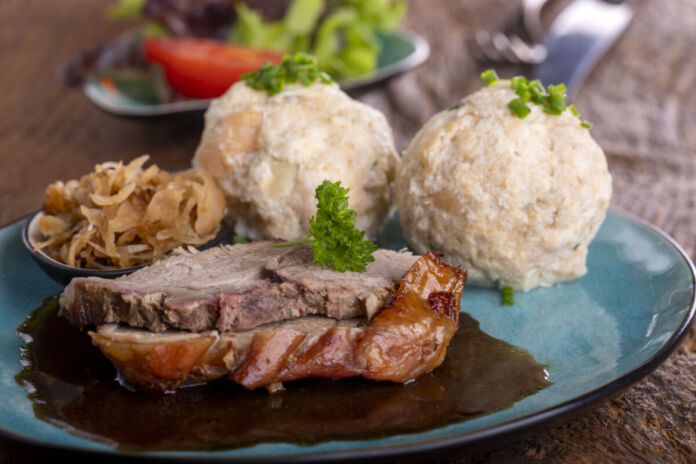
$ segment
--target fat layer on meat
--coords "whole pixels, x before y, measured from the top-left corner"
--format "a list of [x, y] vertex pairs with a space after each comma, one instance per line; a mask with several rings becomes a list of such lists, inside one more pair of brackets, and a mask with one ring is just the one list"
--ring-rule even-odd
[[246, 330], [265, 324], [310, 315], [323, 315], [338, 319], [361, 317], [370, 319], [388, 300], [395, 290], [401, 277], [417, 258], [409, 253], [380, 250], [374, 253], [375, 261], [369, 264], [366, 272], [337, 272], [313, 262], [310, 246], [304, 245], [275, 249], [271, 241], [213, 248], [201, 252], [169, 257], [127, 276], [112, 280], [93, 277], [73, 279], [60, 297], [61, 314], [80, 327], [114, 323], [121, 323], [157, 332], [173, 329], [184, 329], [196, 332], [215, 330], [222, 332]]

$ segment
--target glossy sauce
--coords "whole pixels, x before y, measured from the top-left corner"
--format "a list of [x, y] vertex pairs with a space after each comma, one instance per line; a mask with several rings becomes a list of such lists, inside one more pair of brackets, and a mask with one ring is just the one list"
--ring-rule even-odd
[[242, 447], [264, 442], [283, 442], [310, 444], [332, 440], [349, 440], [384, 437], [397, 434], [420, 431], [466, 420], [503, 409], [549, 385], [545, 366], [539, 364], [525, 351], [482, 333], [474, 319], [462, 312], [459, 329], [450, 343], [445, 362], [433, 372], [405, 385], [354, 378], [341, 380], [308, 379], [287, 383], [285, 391], [271, 395], [264, 389], [249, 391], [225, 379], [163, 395], [129, 391], [116, 381], [116, 370], [91, 342], [88, 336], [57, 315], [57, 301], [51, 298], [17, 330], [25, 340], [33, 340], [24, 347], [22, 357], [25, 368], [15, 377], [29, 392], [36, 417], [80, 436], [129, 450], [208, 450]]

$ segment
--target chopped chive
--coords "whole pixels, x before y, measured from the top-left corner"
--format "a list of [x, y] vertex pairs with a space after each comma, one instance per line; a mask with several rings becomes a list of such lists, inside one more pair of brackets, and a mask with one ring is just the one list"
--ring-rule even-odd
[[562, 110], [550, 107], [551, 106], [544, 106], [543, 111], [548, 114], [556, 115], [560, 115], [562, 112]]
[[579, 248], [580, 244], [581, 243], [576, 243], [573, 248], [573, 250], [577, 250]]
[[[531, 108], [526, 104], [530, 101], [543, 107], [543, 111], [548, 114], [561, 115], [567, 109], [576, 117], [580, 117], [578, 110], [573, 104], [568, 105], [567, 89], [565, 84], [550, 85], [545, 89], [540, 80], [536, 79], [532, 81], [528, 81], [524, 76], [516, 76], [510, 79], [510, 86], [514, 90], [517, 97], [509, 102], [508, 107], [520, 118], [524, 118], [531, 112]], [[584, 119], [580, 121], [581, 126], [590, 129], [593, 125]]]
[[535, 92], [541, 95], [546, 95], [546, 91], [543, 85], [539, 79], [532, 80], [534, 81], [529, 82], [528, 88], [533, 92]]
[[232, 238], [232, 243], [235, 244], [247, 243], [248, 241], [248, 239], [246, 237], [238, 235], [234, 235], [233, 240]]
[[375, 167], [377, 164], [377, 160], [374, 160], [372, 164], [372, 167]]
[[485, 82], [487, 86], [491, 86], [492, 85], [499, 80], [499, 78], [495, 70], [491, 69], [485, 71], [480, 75], [481, 79]]
[[508, 106], [520, 119], [525, 118], [532, 110], [519, 98], [510, 101]]
[[523, 76], [516, 76], [511, 79], [510, 84], [511, 82], [511, 88], [515, 90], [522, 86], [526, 86], [527, 84], [527, 79]]
[[566, 88], [565, 84], [561, 83], [562, 84], [553, 85], [549, 85], [548, 88], [548, 92], [550, 96], [556, 95], [560, 96], [565, 94], [567, 89]]
[[285, 55], [282, 62], [277, 65], [273, 65], [268, 61], [257, 70], [243, 75], [239, 78], [248, 86], [261, 91], [265, 91], [270, 95], [274, 95], [282, 91], [284, 85], [298, 82], [306, 86], [310, 85], [318, 79], [321, 83], [328, 84], [333, 82], [327, 74], [319, 70], [317, 59], [310, 55], [301, 52], [293, 55]]
[[563, 96], [549, 96], [548, 103], [549, 107], [555, 110], [560, 114], [566, 109], [567, 105], [567, 98], [564, 94]]
[[515, 304], [514, 297], [514, 290], [511, 286], [506, 286], [501, 289], [501, 293], [502, 301], [503, 306], [512, 306]]
[[323, 71], [319, 73], [319, 75], [320, 81], [324, 84], [332, 84], [333, 82], [332, 77], [331, 79], [330, 75]]
[[532, 96], [532, 94], [528, 88], [524, 86], [520, 86], [516, 91], [516, 93], [523, 102], [528, 102]]
[[448, 108], [450, 111], [456, 110], [464, 106], [464, 104], [460, 102]]
[[534, 103], [539, 104], [543, 104], [547, 102], [548, 96], [546, 91], [540, 81], [538, 79], [529, 83], [528, 87], [531, 93], [531, 98]]
[[548, 100], [547, 101], [548, 97], [544, 95], [542, 95], [532, 92], [531, 99], [535, 104], [542, 105], [546, 104]]

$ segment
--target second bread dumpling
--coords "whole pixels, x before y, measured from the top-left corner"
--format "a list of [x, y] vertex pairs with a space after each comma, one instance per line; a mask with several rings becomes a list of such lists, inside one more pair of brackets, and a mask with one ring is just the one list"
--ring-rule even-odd
[[306, 236], [310, 220], [316, 209], [315, 189], [325, 179], [339, 181], [350, 190], [350, 208], [357, 211], [356, 226], [372, 238], [383, 228], [391, 213], [393, 198], [392, 184], [398, 159], [391, 130], [383, 114], [373, 108], [352, 99], [335, 84], [314, 83], [308, 86], [298, 84], [286, 85], [282, 91], [272, 96], [262, 91], [255, 90], [241, 82], [234, 85], [221, 97], [213, 101], [205, 116], [205, 129], [192, 164], [210, 173], [225, 193], [236, 234], [253, 239], [276, 238], [292, 240]]
[[467, 269], [472, 283], [526, 290], [576, 279], [585, 274], [588, 247], [604, 219], [611, 197], [611, 178], [604, 153], [578, 118], [569, 108], [557, 115], [548, 113], [542, 105], [530, 103], [529, 113], [521, 117], [512, 112], [509, 104], [518, 96], [509, 81], [501, 81], [469, 96], [453, 107], [432, 117], [418, 133], [405, 151], [397, 172], [397, 202], [405, 237], [419, 254], [432, 250], [444, 255], [449, 261]]

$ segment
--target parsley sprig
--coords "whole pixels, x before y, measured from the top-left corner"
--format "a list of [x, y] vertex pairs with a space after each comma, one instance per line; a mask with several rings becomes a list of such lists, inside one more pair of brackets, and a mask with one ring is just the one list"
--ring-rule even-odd
[[310, 231], [305, 238], [289, 242], [275, 243], [273, 247], [280, 247], [300, 244], [311, 243], [313, 251], [313, 258], [315, 262], [332, 267], [336, 270], [342, 272], [349, 270], [362, 272], [366, 270], [367, 263], [374, 261], [372, 253], [378, 249], [373, 242], [364, 239], [365, 232], [355, 228], [355, 211], [348, 208], [348, 195], [349, 189], [341, 187], [340, 181], [334, 183], [325, 179], [322, 184], [318, 186], [315, 192], [318, 202], [316, 215], [310, 219]]
[[265, 91], [271, 96], [281, 92], [285, 84], [290, 84], [299, 82], [306, 86], [313, 84], [317, 79], [324, 84], [331, 84], [333, 81], [329, 75], [319, 69], [317, 61], [314, 56], [299, 52], [293, 55], [285, 55], [282, 62], [276, 66], [268, 62], [255, 71], [242, 75], [240, 79], [246, 83], [246, 85], [260, 91]]
[[[509, 102], [508, 106], [512, 112], [522, 119], [531, 113], [531, 109], [527, 103], [532, 102], [543, 107], [543, 111], [548, 114], [559, 115], [568, 108], [575, 117], [580, 117], [579, 113], [573, 105], [568, 105], [566, 89], [565, 84], [549, 85], [546, 89], [538, 79], [529, 81], [523, 76], [517, 76], [510, 79], [510, 85], [518, 97]], [[481, 78], [487, 86], [491, 86], [500, 80], [494, 70], [490, 69], [481, 74]], [[580, 125], [588, 129], [592, 128], [592, 124], [585, 120], [581, 120]]]

